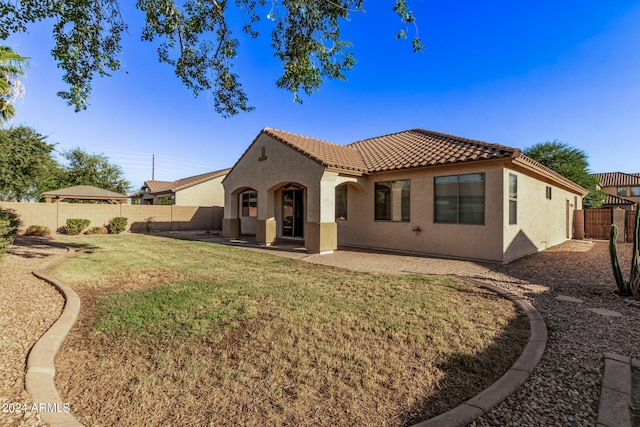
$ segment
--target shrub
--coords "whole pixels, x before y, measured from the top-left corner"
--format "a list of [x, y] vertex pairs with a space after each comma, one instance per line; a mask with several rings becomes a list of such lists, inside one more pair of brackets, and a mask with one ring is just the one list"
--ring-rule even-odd
[[107, 234], [107, 228], [103, 226], [95, 226], [90, 228], [84, 233], [89, 235], [100, 234]]
[[25, 236], [49, 236], [51, 233], [50, 229], [46, 226], [32, 225], [27, 228], [24, 233]]
[[126, 229], [127, 223], [128, 221], [126, 217], [115, 217], [110, 221], [109, 226], [109, 232], [113, 234], [118, 234], [124, 232]]
[[151, 216], [152, 217], [145, 218], [145, 223], [146, 221], [145, 227], [146, 233], [150, 233], [152, 229], [152, 224], [155, 217]]
[[65, 230], [67, 234], [76, 235], [80, 234], [85, 229], [89, 226], [91, 220], [85, 219], [73, 218], [69, 218], [66, 222]]
[[13, 236], [17, 230], [20, 222], [17, 214], [15, 210], [11, 209], [0, 209], [0, 254], [4, 253], [7, 249], [13, 242]]

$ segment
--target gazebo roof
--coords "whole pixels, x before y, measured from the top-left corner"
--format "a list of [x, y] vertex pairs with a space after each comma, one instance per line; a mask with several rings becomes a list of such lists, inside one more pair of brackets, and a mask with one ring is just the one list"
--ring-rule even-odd
[[60, 189], [48, 191], [43, 193], [43, 197], [45, 197], [46, 202], [50, 203], [54, 198], [56, 202], [66, 199], [93, 200], [108, 201], [116, 203], [126, 202], [129, 199], [127, 195], [99, 188], [94, 186], [84, 185], [79, 185]]

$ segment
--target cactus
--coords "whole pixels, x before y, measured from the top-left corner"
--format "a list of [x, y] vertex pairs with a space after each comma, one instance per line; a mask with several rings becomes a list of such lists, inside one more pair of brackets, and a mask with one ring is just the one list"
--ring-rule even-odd
[[609, 249], [613, 273], [618, 287], [619, 293], [622, 295], [626, 295], [630, 294], [630, 290], [628, 284], [624, 281], [620, 267], [618, 258], [617, 249], [617, 242], [616, 244], [618, 233], [617, 226], [614, 224], [612, 224], [610, 229], [609, 244]]
[[616, 225], [611, 225], [610, 233], [609, 250], [613, 272], [620, 295], [633, 295], [636, 299], [640, 299], [640, 204], [636, 204], [635, 209], [635, 216], [633, 230], [632, 258], [631, 261], [630, 280], [628, 284], [624, 280], [619, 265], [616, 242], [618, 233]]
[[640, 271], [639, 273], [640, 266], [640, 204], [636, 204], [635, 209], [635, 215], [633, 231], [633, 237], [632, 254], [630, 278], [630, 285], [631, 291], [636, 299], [640, 298]]

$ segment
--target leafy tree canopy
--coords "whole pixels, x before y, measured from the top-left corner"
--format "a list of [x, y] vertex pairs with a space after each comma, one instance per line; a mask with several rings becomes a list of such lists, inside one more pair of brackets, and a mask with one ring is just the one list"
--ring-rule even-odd
[[601, 206], [603, 201], [606, 196], [605, 192], [597, 188], [599, 182], [597, 178], [589, 173], [588, 155], [584, 151], [557, 140], [537, 144], [524, 150], [524, 154], [552, 169], [561, 175], [576, 183], [591, 192], [583, 199], [583, 206], [593, 208]]
[[56, 172], [58, 166], [52, 156], [54, 145], [45, 142], [46, 137], [26, 126], [21, 126], [5, 129], [0, 129], [0, 200], [18, 201], [35, 200], [51, 183], [51, 178]]
[[66, 160], [66, 164], [62, 166], [56, 181], [59, 188], [81, 185], [90, 185], [123, 194], [127, 194], [131, 186], [130, 182], [125, 179], [122, 169], [117, 165], [110, 163], [108, 158], [103, 155], [91, 154], [85, 152], [79, 148], [75, 148], [67, 151], [62, 151], [62, 157]]
[[15, 116], [15, 108], [11, 103], [20, 97], [24, 92], [24, 87], [18, 77], [24, 75], [24, 70], [28, 63], [28, 59], [20, 56], [9, 47], [0, 45], [0, 126]]
[[[320, 87], [324, 79], [345, 79], [344, 74], [356, 64], [350, 42], [342, 39], [339, 25], [348, 19], [351, 13], [364, 12], [365, 0], [236, 0], [231, 6], [227, 0], [137, 0], [136, 8], [145, 14], [146, 24], [141, 38], [147, 41], [160, 40], [159, 59], [173, 67], [177, 76], [196, 96], [203, 91], [210, 91], [213, 95], [215, 111], [226, 117], [252, 110], [238, 77], [232, 70], [239, 42], [234, 33], [243, 32], [254, 38], [259, 36], [258, 23], [264, 15], [272, 22], [271, 33], [272, 46], [275, 56], [282, 61], [283, 74], [276, 82], [277, 86], [293, 92], [297, 101], [301, 102], [298, 94], [301, 90], [309, 95]], [[0, 41], [13, 33], [26, 32], [29, 24], [49, 18], [55, 18], [53, 29], [55, 44], [52, 54], [64, 72], [63, 80], [69, 85], [69, 90], [57, 93], [78, 111], [86, 108], [91, 89], [91, 81], [95, 75], [104, 76], [120, 68], [121, 34], [128, 29], [122, 17], [118, 0], [62, 0], [58, 1], [23, 0], [0, 3]], [[393, 9], [403, 23], [396, 37], [406, 38], [404, 27], [409, 24], [415, 25], [415, 19], [405, 0], [394, 0]], [[420, 51], [423, 47], [417, 33], [412, 43], [413, 51]], [[232, 14], [242, 14], [242, 19], [232, 19]]]

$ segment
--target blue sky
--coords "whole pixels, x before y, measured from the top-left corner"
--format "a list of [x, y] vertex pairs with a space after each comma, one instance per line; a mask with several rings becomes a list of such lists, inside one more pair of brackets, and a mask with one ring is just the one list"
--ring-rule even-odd
[[[195, 98], [174, 75], [170, 67], [157, 61], [155, 46], [140, 40], [143, 15], [135, 10], [124, 10], [130, 33], [123, 38], [122, 70], [110, 78], [95, 79], [89, 109], [76, 113], [55, 95], [65, 88], [60, 71], [49, 54], [53, 45], [50, 23], [34, 24], [27, 35], [15, 35], [3, 42], [32, 60], [24, 82], [27, 93], [16, 105], [18, 112], [11, 125], [31, 125], [62, 151], [75, 147], [106, 156], [121, 167], [136, 190], [151, 176], [152, 155], [155, 155], [155, 180], [172, 180], [232, 166], [263, 127], [272, 127], [341, 144], [414, 128], [422, 128], [522, 148], [555, 138], [588, 153], [592, 172], [640, 172], [640, 48], [640, 1], [482, 1], [408, 0], [416, 19], [425, 50], [414, 55], [409, 40], [395, 40], [395, 34], [403, 26], [392, 10], [393, 0], [369, 0], [365, 13], [352, 15], [342, 28], [345, 39], [352, 41], [357, 63], [345, 81], [328, 81], [301, 105], [293, 101], [293, 95], [274, 86], [282, 68], [270, 50], [268, 32], [259, 40], [242, 39], [236, 69], [256, 111], [225, 119], [217, 116], [207, 93]], [[407, 27], [410, 39], [414, 28]]]

